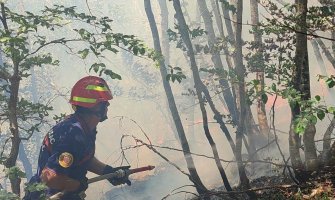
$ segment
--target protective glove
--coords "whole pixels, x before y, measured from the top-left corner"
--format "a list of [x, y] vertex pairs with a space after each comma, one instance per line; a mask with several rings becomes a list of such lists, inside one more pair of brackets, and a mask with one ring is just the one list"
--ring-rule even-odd
[[129, 170], [130, 166], [126, 166], [116, 167], [114, 168], [108, 165], [107, 164], [103, 171], [103, 174], [118, 173], [119, 175], [119, 177], [118, 177], [107, 179], [111, 184], [115, 186], [123, 184], [127, 184], [129, 186], [131, 185], [131, 181], [129, 179], [127, 171]]

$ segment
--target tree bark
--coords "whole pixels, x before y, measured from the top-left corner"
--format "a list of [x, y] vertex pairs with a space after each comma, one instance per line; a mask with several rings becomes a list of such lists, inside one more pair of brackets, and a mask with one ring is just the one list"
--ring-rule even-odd
[[[236, 150], [235, 154], [237, 162], [240, 178], [240, 183], [243, 189], [249, 189], [250, 187], [249, 180], [247, 176], [245, 171], [245, 167], [242, 163], [242, 144], [243, 136], [246, 132], [245, 131], [246, 109], [247, 103], [246, 105], [245, 84], [244, 78], [245, 76], [245, 68], [243, 64], [242, 43], [242, 24], [243, 0], [237, 0], [235, 5], [237, 10], [236, 13], [236, 17], [235, 32], [236, 30], [235, 39], [235, 46], [236, 50], [235, 55], [236, 60], [235, 65], [235, 69], [238, 80], [238, 90], [239, 98], [237, 99], [237, 103], [239, 110], [239, 119], [237, 128], [236, 139]], [[248, 194], [250, 198], [255, 198], [255, 193], [249, 192]]]
[[[184, 155], [190, 175], [190, 180], [194, 183], [197, 190], [199, 194], [205, 194], [207, 191], [206, 187], [203, 184], [198, 174], [192, 157], [190, 153], [190, 149], [185, 134], [184, 130], [175, 102], [171, 87], [169, 83], [166, 79], [167, 73], [163, 57], [159, 60], [160, 68], [160, 72], [162, 77], [164, 89], [169, 103], [169, 107], [173, 116], [174, 121], [178, 132], [179, 137], [183, 150]], [[156, 24], [153, 13], [151, 8], [151, 4], [150, 0], [144, 0], [144, 5], [148, 20], [150, 25], [153, 38], [155, 51], [161, 54], [161, 49], [159, 36]]]
[[[10, 93], [8, 105], [9, 124], [10, 128], [11, 135], [11, 147], [9, 155], [7, 159], [5, 160], [4, 165], [7, 169], [15, 166], [19, 151], [19, 145], [21, 141], [20, 138], [18, 125], [17, 112], [18, 94], [20, 82], [19, 71], [19, 61], [17, 55], [11, 53], [11, 59], [13, 63], [13, 73], [9, 79], [10, 86], [9, 87]], [[19, 177], [15, 178], [10, 178], [12, 192], [20, 196], [20, 184], [21, 180]], [[5, 7], [4, 3], [0, 3], [1, 9], [2, 21], [6, 34], [10, 34], [6, 19]]]
[[[211, 16], [207, 7], [206, 1], [202, 0], [198, 0], [199, 9], [202, 17], [204, 21], [205, 29], [207, 33], [208, 43], [211, 55], [212, 55], [211, 58], [214, 64], [214, 68], [224, 69], [220, 55], [220, 50], [218, 50], [216, 46], [217, 42], [216, 37], [213, 26], [213, 24]], [[223, 96], [228, 107], [229, 113], [231, 114], [233, 123], [236, 124], [237, 122], [237, 110], [235, 102], [227, 79], [220, 79], [219, 81], [223, 88]]]
[[[334, 130], [335, 126], [335, 118], [333, 118], [330, 123], [325, 133], [324, 132], [323, 141], [323, 148], [321, 156], [322, 163], [325, 165], [329, 163], [331, 161], [328, 161], [331, 147], [331, 135]], [[335, 162], [335, 159], [334, 161], [331, 162]]]
[[[306, 101], [311, 98], [310, 89], [309, 67], [308, 60], [307, 38], [307, 34], [302, 34], [307, 32], [306, 20], [307, 10], [307, 0], [294, 0], [297, 7], [297, 13], [298, 17], [297, 26], [299, 33], [296, 33], [296, 45], [295, 64], [295, 68], [293, 69], [292, 78], [293, 88], [297, 90], [301, 96], [301, 101]], [[307, 127], [303, 136], [303, 139], [305, 147], [304, 151], [305, 153], [305, 162], [307, 171], [312, 171], [316, 170], [318, 166], [316, 150], [314, 141], [314, 137], [316, 132], [315, 126], [313, 124], [309, 124]], [[292, 123], [301, 112], [299, 102], [298, 102], [291, 106], [292, 115], [290, 135], [291, 135], [290, 139], [295, 139], [295, 141], [290, 141], [290, 150], [293, 168], [301, 168], [300, 163], [300, 155], [298, 155], [299, 147], [295, 145], [298, 143], [297, 136], [293, 136], [292, 134], [297, 134], [294, 131]]]
[[[334, 129], [335, 125], [335, 118], [333, 118], [330, 123], [330, 124], [324, 134], [323, 139], [323, 149], [321, 155], [321, 163], [324, 165], [328, 163], [327, 159], [329, 158], [329, 153], [331, 146], [331, 135]], [[317, 39], [313, 39], [315, 40], [311, 40], [311, 41], [315, 55], [319, 65], [321, 71], [321, 75], [323, 75], [327, 76], [327, 73], [325, 64], [322, 58], [318, 44], [318, 40], [320, 43], [319, 42], [320, 47], [326, 48], [325, 47], [321, 39]], [[331, 99], [333, 100], [335, 97], [328, 87], [327, 88]], [[323, 51], [328, 51], [329, 55], [331, 53], [329, 53], [328, 49], [323, 49]], [[320, 45], [321, 42], [323, 45]], [[330, 55], [329, 56], [332, 58], [332, 56]]]
[[[14, 74], [10, 79], [10, 96], [8, 104], [9, 117], [10, 127], [10, 131], [12, 135], [11, 140], [11, 147], [9, 155], [4, 164], [6, 168], [10, 168], [15, 166], [19, 151], [19, 146], [21, 141], [20, 139], [18, 127], [17, 113], [18, 93], [20, 80], [18, 76], [18, 68], [17, 64], [14, 64]], [[20, 178], [10, 178], [12, 192], [19, 195], [20, 193], [20, 182], [21, 182]]]
[[[259, 128], [261, 133], [265, 136], [269, 134], [270, 132], [267, 119], [265, 107], [265, 104], [262, 99], [260, 95], [257, 99], [257, 113]], [[251, 23], [256, 25], [259, 24], [258, 0], [250, 0], [251, 18]], [[259, 33], [259, 28], [260, 27], [256, 26], [253, 34], [256, 47], [256, 53], [260, 53], [263, 54], [263, 49], [262, 36], [260, 32]], [[260, 69], [256, 73], [256, 78], [259, 82], [259, 84], [257, 88], [257, 92], [259, 93], [263, 93], [265, 84], [264, 83], [264, 68]], [[264, 61], [263, 58], [260, 62], [262, 67], [264, 65]]]
[[220, 173], [222, 179], [224, 183], [227, 190], [231, 190], [230, 185], [223, 168], [218, 154], [216, 145], [209, 131], [208, 124], [207, 114], [204, 103], [203, 98], [201, 93], [205, 91], [205, 87], [200, 78], [198, 67], [196, 63], [195, 56], [192, 44], [189, 36], [188, 29], [186, 22], [181, 9], [179, 0], [173, 0], [173, 5], [176, 12], [175, 19], [176, 17], [179, 27], [179, 31], [181, 35], [183, 41], [187, 48], [188, 55], [190, 60], [191, 68], [194, 80], [195, 88], [196, 92], [199, 102], [200, 109], [202, 113], [203, 121], [203, 126], [207, 140], [208, 140], [211, 146], [215, 161]]

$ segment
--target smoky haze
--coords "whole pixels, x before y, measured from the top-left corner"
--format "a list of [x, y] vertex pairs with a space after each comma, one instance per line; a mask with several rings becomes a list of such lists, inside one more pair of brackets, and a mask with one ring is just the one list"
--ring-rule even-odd
[[[130, 165], [134, 168], [149, 165], [157, 166], [155, 170], [136, 174], [131, 176], [132, 186], [113, 187], [106, 180], [92, 184], [86, 192], [88, 200], [104, 199], [151, 200], [161, 199], [183, 185], [182, 191], [195, 192], [194, 187], [186, 186], [191, 184], [187, 177], [152, 151], [136, 142], [133, 137], [140, 139], [147, 143], [173, 148], [181, 149], [175, 129], [171, 119], [160, 75], [159, 70], [151, 60], [134, 56], [127, 52], [121, 51], [117, 54], [106, 54], [106, 66], [122, 76], [122, 80], [114, 80], [106, 78], [114, 97], [110, 103], [107, 121], [98, 125], [98, 132], [96, 144], [96, 157], [111, 166]], [[11, 3], [13, 7], [18, 4], [21, 9], [36, 11], [40, 9], [45, 5], [56, 4], [63, 4], [67, 6], [77, 6], [79, 10], [99, 16], [108, 16], [114, 20], [112, 26], [114, 31], [126, 34], [132, 34], [144, 41], [147, 46], [154, 47], [149, 24], [144, 9], [143, 0], [125, 0], [107, 1], [103, 0], [73, 1], [32, 1], [23, 1]], [[68, 54], [65, 48], [61, 47], [52, 53], [60, 60], [60, 67], [53, 68], [51, 73], [36, 68], [36, 76], [39, 81], [38, 92], [40, 96], [47, 94], [55, 95], [52, 105], [54, 109], [53, 114], [65, 113], [70, 114], [72, 110], [68, 102], [71, 88], [77, 80], [87, 75], [97, 75], [93, 71], [89, 72], [89, 64]], [[188, 89], [193, 90], [190, 67], [182, 51], [175, 48], [175, 44], [171, 44], [169, 63], [173, 66], [181, 67], [187, 78], [180, 83], [171, 83], [181, 117], [192, 152], [205, 155], [212, 156], [212, 152], [203, 132], [202, 119], [198, 104], [194, 96], [188, 94]], [[203, 183], [211, 189], [222, 186], [222, 181], [214, 160], [194, 155], [195, 166]], [[290, 121], [290, 111], [286, 100], [278, 99], [276, 105], [275, 125], [280, 131], [278, 137], [284, 153], [288, 156], [288, 144], [287, 140]], [[234, 156], [224, 135], [213, 118], [213, 113], [208, 110], [209, 126], [221, 159], [228, 160], [233, 160]], [[322, 71], [317, 67], [311, 68], [312, 80], [312, 93], [324, 93], [326, 103], [331, 103], [331, 93], [325, 85], [318, 84], [316, 74], [334, 74], [331, 64], [327, 62]], [[188, 170], [182, 153], [173, 149], [156, 149], [184, 171]], [[192, 28], [199, 26], [203, 28], [203, 21], [198, 21], [200, 13], [197, 8], [196, 0], [188, 0], [184, 7], [194, 24]], [[233, 186], [238, 184], [236, 165], [223, 163], [228, 178]], [[159, 32], [161, 22], [160, 7], [156, 1], [152, 1], [152, 6]], [[258, 173], [248, 175], [253, 178], [272, 173], [276, 170], [265, 164]], [[175, 22], [172, 2], [167, 1], [169, 13], [169, 28], [174, 29]], [[275, 147], [263, 153], [263, 158], [269, 156], [280, 158], [278, 151]], [[196, 60], [201, 65], [205, 66], [212, 65], [210, 56], [205, 56]], [[251, 40], [253, 36], [249, 32], [250, 26], [243, 26], [243, 40]], [[250, 21], [249, 0], [244, 7], [244, 20], [246, 24]], [[228, 114], [226, 109], [220, 102], [219, 96], [215, 95], [213, 99], [218, 104], [221, 114]], [[169, 197], [168, 199], [187, 199], [193, 195], [180, 193]], [[35, 172], [38, 155], [33, 153], [29, 158], [33, 164], [33, 172]], [[317, 124], [320, 131], [315, 139], [320, 139], [325, 129], [325, 124]], [[310, 66], [318, 65], [318, 59], [310, 54]], [[268, 114], [275, 98], [270, 96], [266, 108]], [[43, 133], [40, 133], [35, 142], [39, 147]], [[228, 126], [228, 127], [235, 139], [235, 128]], [[43, 76], [49, 76], [48, 81], [44, 80]], [[96, 176], [90, 173], [88, 178]], [[263, 15], [268, 14], [261, 9]], [[252, 112], [256, 112], [255, 105]], [[47, 92], [42, 88], [48, 88]], [[120, 151], [123, 146], [124, 152]], [[310, 0], [311, 4], [316, 2]], [[206, 73], [201, 74], [206, 77]]]

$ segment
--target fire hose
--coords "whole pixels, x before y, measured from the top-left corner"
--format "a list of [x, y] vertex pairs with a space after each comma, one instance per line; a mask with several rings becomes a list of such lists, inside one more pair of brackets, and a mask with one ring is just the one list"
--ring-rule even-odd
[[[117, 177], [118, 175], [118, 174], [114, 172], [115, 173], [111, 173], [103, 175], [102, 175], [89, 179], [88, 179], [87, 183], [89, 184], [103, 180]], [[149, 166], [137, 168], [126, 170], [125, 171], [125, 176], [128, 176], [135, 173], [139, 173], [140, 172], [153, 170], [156, 167], [154, 166], [150, 166], [149, 164]], [[67, 192], [68, 191], [61, 191], [63, 192], [59, 192], [54, 195], [49, 197], [48, 200], [58, 200], [62, 198]]]

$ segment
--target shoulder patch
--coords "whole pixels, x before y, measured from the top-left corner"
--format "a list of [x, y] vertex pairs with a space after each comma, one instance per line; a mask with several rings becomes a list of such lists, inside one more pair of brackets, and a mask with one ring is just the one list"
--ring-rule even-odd
[[63, 152], [59, 157], [59, 163], [63, 168], [67, 168], [71, 166], [73, 163], [73, 156], [72, 154], [67, 152]]

